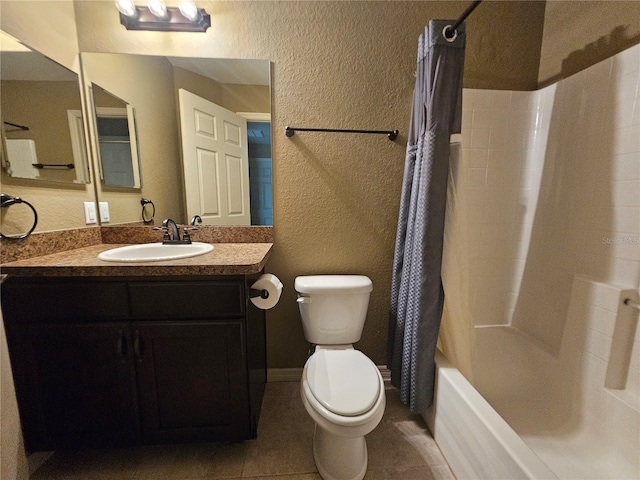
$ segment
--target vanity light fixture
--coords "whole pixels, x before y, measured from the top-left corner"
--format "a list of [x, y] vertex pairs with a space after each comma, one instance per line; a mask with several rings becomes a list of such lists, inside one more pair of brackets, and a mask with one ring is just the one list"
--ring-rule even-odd
[[181, 32], [205, 32], [211, 25], [210, 15], [203, 9], [199, 9], [193, 0], [181, 0], [178, 7], [167, 7], [164, 0], [149, 0], [146, 6], [136, 6], [133, 0], [116, 0], [115, 4], [120, 14], [120, 22], [129, 30], [139, 30]]

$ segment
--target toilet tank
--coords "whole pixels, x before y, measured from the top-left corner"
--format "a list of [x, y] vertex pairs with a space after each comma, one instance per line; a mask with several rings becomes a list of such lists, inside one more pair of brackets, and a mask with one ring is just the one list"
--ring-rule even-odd
[[366, 317], [370, 293], [373, 288], [372, 282], [368, 277], [361, 275], [315, 275], [296, 277], [294, 285], [297, 293], [303, 328], [306, 339], [311, 343], [321, 345], [330, 345], [351, 344], [356, 342], [360, 339]]

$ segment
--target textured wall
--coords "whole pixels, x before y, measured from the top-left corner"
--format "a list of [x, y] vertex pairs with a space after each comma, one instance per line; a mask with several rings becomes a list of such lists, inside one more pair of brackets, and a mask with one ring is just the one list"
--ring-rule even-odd
[[[120, 24], [111, 2], [78, 2], [76, 8], [80, 50], [214, 57], [268, 59], [272, 61], [274, 208], [275, 249], [267, 268], [282, 279], [285, 290], [280, 304], [267, 313], [269, 367], [301, 367], [307, 354], [292, 284], [296, 275], [326, 273], [363, 273], [373, 278], [374, 288], [364, 335], [358, 346], [378, 363], [384, 363], [391, 267], [410, 107], [413, 92], [417, 39], [430, 18], [457, 18], [469, 2], [199, 2], [212, 16], [212, 26], [206, 34], [171, 34], [126, 31]], [[533, 88], [536, 83], [544, 5], [539, 2], [486, 2], [482, 4], [468, 21], [469, 31], [465, 86], [519, 89]], [[400, 139], [392, 143], [383, 136], [310, 133], [300, 132], [290, 139], [284, 136], [284, 126], [368, 129], [400, 129]], [[496, 24], [509, 26], [498, 30]], [[526, 29], [530, 35], [518, 34]]]
[[545, 20], [540, 61], [539, 78], [540, 86], [545, 86], [567, 77], [634, 45], [640, 43], [640, 2], [636, 0], [630, 1], [577, 1], [547, 0], [546, 5]]

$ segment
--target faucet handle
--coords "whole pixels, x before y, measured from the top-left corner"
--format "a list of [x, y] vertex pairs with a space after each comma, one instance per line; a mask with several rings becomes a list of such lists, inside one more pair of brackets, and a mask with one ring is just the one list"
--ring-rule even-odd
[[183, 232], [183, 241], [185, 241], [191, 243], [191, 239], [190, 232], [194, 232], [200, 230], [196, 227], [183, 226], [182, 228]]
[[170, 238], [168, 232], [168, 227], [164, 226], [160, 227], [155, 226], [151, 228], [153, 229], [151, 230], [156, 231], [163, 232], [163, 241], [169, 240]]

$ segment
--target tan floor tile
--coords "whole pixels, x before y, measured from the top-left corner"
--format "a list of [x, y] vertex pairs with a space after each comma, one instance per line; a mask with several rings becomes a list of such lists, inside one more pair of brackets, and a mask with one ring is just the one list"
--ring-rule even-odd
[[379, 425], [367, 437], [367, 441], [369, 456], [369, 468], [373, 470], [393, 469], [411, 467], [419, 467], [427, 465], [441, 465], [446, 463], [430, 432], [421, 416], [417, 414], [411, 414], [406, 406], [401, 403], [398, 390], [390, 389], [386, 391], [387, 404], [383, 418]]
[[[258, 439], [235, 444], [200, 444], [145, 446], [131, 448], [86, 450], [71, 452], [57, 452], [32, 476], [32, 480], [208, 480], [220, 479], [320, 480], [313, 458], [312, 447], [314, 423], [304, 408], [299, 391], [299, 382], [267, 383], [258, 430]], [[381, 423], [367, 438], [369, 453], [369, 468], [365, 480], [413, 480], [417, 478], [428, 480], [455, 480], [447, 464], [420, 416], [411, 413], [400, 401], [398, 391], [390, 388], [387, 393], [387, 406]]]
[[300, 386], [299, 382], [271, 382], [266, 385], [264, 397], [268, 397], [299, 396], [300, 394]]
[[228, 444], [211, 444], [197, 444], [148, 447], [141, 455], [139, 466], [132, 478], [136, 480], [152, 480], [169, 479], [174, 480], [228, 478], [238, 477], [241, 475], [247, 448], [246, 443]]
[[258, 435], [258, 439], [251, 442], [248, 448], [243, 471], [243, 477], [249, 477], [288, 474], [315, 473], [316, 470], [312, 452], [313, 425], [303, 431], [285, 426], [279, 431], [271, 431]]
[[431, 466], [434, 477], [435, 480], [457, 480], [447, 463], [443, 463], [445, 464]]
[[137, 467], [137, 460], [131, 449], [123, 448], [121, 449], [93, 449], [66, 451], [58, 451], [31, 476], [31, 480], [49, 480], [66, 479], [73, 480], [78, 479], [117, 480], [131, 478]]
[[322, 480], [319, 474], [315, 473], [316, 474], [301, 474], [279, 475], [271, 476], [249, 477], [244, 477], [243, 480], [248, 479], [246, 478], [251, 478], [255, 480]]
[[249, 442], [243, 473], [243, 477], [250, 477], [289, 474], [303, 474], [316, 472], [315, 464], [312, 453], [312, 442], [314, 423], [304, 408], [299, 392], [299, 383], [295, 382], [269, 384], [263, 403], [258, 430], [258, 439]]
[[366, 438], [368, 448], [369, 468], [374, 469], [383, 469], [413, 466], [421, 466], [428, 465], [427, 457], [427, 453], [421, 449], [421, 445], [412, 442], [412, 438], [407, 436], [404, 430], [413, 430], [417, 427], [413, 420], [406, 420], [401, 422], [381, 422], [375, 430], [369, 434]]
[[414, 467], [394, 469], [368, 470], [363, 480], [438, 480], [428, 466], [423, 466], [421, 467]]
[[309, 426], [313, 427], [314, 423], [304, 407], [298, 390], [292, 395], [264, 397], [258, 428], [258, 436], [262, 432], [266, 432], [274, 427], [273, 422], [278, 425], [289, 424], [296, 428], [305, 429]]

